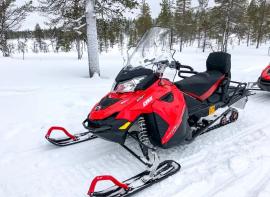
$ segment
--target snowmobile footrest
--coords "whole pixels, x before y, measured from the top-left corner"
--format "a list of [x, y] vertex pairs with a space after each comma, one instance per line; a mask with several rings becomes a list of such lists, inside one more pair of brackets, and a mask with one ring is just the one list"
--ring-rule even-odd
[[[147, 170], [121, 183], [111, 176], [99, 176], [94, 179], [93, 180], [89, 189], [88, 194], [91, 197], [123, 197], [130, 196], [136, 193], [149, 187], [154, 184], [163, 180], [176, 173], [180, 170], [181, 166], [176, 162], [172, 160], [166, 160], [159, 164], [155, 171], [151, 172]], [[115, 185], [104, 190], [96, 192], [94, 190], [96, 185], [98, 181], [102, 181], [103, 180], [108, 180], [112, 181]]]

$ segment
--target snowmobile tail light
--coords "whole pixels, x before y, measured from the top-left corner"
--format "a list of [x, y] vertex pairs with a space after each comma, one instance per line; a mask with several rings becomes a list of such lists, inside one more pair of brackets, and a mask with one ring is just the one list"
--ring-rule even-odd
[[137, 77], [130, 80], [119, 83], [118, 84], [114, 90], [115, 92], [119, 93], [134, 92], [136, 87], [142, 80], [146, 78], [146, 76], [140, 76], [142, 77]]
[[120, 127], [119, 126], [119, 130], [125, 130], [130, 126], [131, 122], [127, 122]]

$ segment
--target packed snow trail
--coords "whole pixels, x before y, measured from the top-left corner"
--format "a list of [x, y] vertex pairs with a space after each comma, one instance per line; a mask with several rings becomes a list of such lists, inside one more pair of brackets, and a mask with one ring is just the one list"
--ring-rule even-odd
[[[89, 142], [63, 148], [56, 147], [48, 143], [44, 137], [48, 128], [53, 125], [63, 126], [74, 133], [84, 130], [81, 124], [94, 104], [109, 91], [116, 75], [123, 64], [119, 53], [115, 50], [106, 54], [102, 54], [100, 59], [102, 79], [98, 78], [91, 79], [87, 78], [88, 70], [86, 60], [76, 61], [76, 54], [32, 54], [27, 56], [25, 61], [20, 60], [19, 55], [12, 58], [0, 58], [0, 115], [1, 119], [0, 134], [1, 141], [0, 148], [0, 196], [20, 196], [35, 197], [68, 196], [66, 197], [85, 196], [91, 181], [96, 175], [111, 174], [121, 181], [144, 170], [144, 166], [118, 145], [99, 139]], [[210, 132], [199, 137], [191, 144], [165, 150], [157, 150], [163, 159], [173, 159], [182, 165], [181, 172], [147, 189], [135, 196], [150, 196], [165, 197], [169, 196], [202, 197], [216, 196], [261, 197], [270, 196], [270, 115], [270, 93], [260, 92], [250, 98], [245, 110], [240, 112], [239, 120], [234, 123]], [[270, 57], [266, 55], [267, 50], [263, 48], [259, 50], [239, 46], [232, 51], [232, 74], [233, 80], [248, 81], [256, 81], [262, 70], [270, 61]], [[204, 71], [207, 54], [198, 53], [195, 48], [188, 48], [176, 58], [182, 63], [194, 66], [197, 70]], [[135, 148], [135, 143], [129, 139], [128, 143]], [[101, 189], [109, 183], [98, 185]], [[173, 75], [172, 70], [167, 75]]]

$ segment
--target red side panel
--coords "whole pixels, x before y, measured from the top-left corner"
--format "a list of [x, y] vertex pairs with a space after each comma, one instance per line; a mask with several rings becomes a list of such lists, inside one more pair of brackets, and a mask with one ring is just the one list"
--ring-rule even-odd
[[269, 75], [270, 69], [270, 65], [268, 65], [263, 71], [261, 75], [261, 78], [265, 80], [270, 81], [270, 73]]
[[174, 86], [173, 85], [171, 91], [174, 95], [174, 99], [172, 102], [168, 102], [170, 103], [161, 100], [157, 100], [153, 103], [152, 108], [153, 108], [153, 112], [158, 114], [163, 120], [167, 122], [168, 126], [168, 127], [161, 141], [162, 144], [166, 144], [174, 135], [180, 125], [181, 125], [183, 116], [186, 109], [186, 105], [184, 97], [182, 93]]
[[201, 95], [197, 95], [193, 93], [187, 92], [186, 93], [195, 98], [200, 99], [198, 100], [203, 101], [210, 97], [216, 90], [219, 86], [222, 81], [224, 80], [225, 76], [223, 75], [220, 79], [215, 82], [206, 92]]

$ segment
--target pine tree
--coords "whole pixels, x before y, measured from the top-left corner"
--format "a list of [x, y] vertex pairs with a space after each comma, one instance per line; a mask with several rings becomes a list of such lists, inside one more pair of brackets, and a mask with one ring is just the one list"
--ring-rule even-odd
[[173, 24], [173, 19], [172, 2], [169, 0], [162, 0], [162, 3], [160, 3], [161, 7], [161, 11], [157, 19], [157, 24], [162, 27], [172, 28]]
[[256, 43], [257, 41], [256, 48], [259, 48], [259, 46], [265, 34], [266, 36], [267, 32], [267, 28], [269, 31], [270, 21], [270, 2], [267, 3], [267, 0], [258, 0], [259, 7], [258, 12], [258, 28], [256, 34], [257, 34]]
[[39, 47], [39, 51], [43, 50], [42, 49], [42, 45], [43, 41], [42, 40], [44, 39], [44, 35], [42, 30], [39, 24], [36, 24], [35, 29], [33, 33], [35, 39], [38, 44]]
[[141, 5], [140, 8], [140, 13], [138, 18], [136, 22], [136, 28], [138, 32], [139, 37], [141, 37], [146, 31], [152, 27], [152, 20], [150, 12], [150, 8], [148, 4], [143, 0]]
[[214, 16], [217, 20], [219, 28], [219, 33], [223, 34], [222, 35], [220, 42], [221, 42], [221, 50], [225, 52], [227, 52], [228, 43], [230, 35], [236, 31], [234, 30], [238, 27], [241, 22], [243, 16], [244, 17], [246, 13], [247, 7], [247, 0], [215, 0], [215, 1], [218, 5], [214, 7], [216, 15], [217, 16]]
[[69, 32], [69, 35], [75, 43], [77, 54], [78, 59], [82, 58], [81, 44], [82, 36], [82, 32], [78, 30], [82, 28], [83, 28], [82, 21], [81, 19], [84, 14], [85, 9], [85, 5], [83, 0], [68, 0], [64, 1], [60, 0], [39, 0], [40, 2], [40, 10], [50, 15], [50, 23], [49, 21], [50, 26], [56, 26], [60, 27], [63, 31], [68, 32]]
[[247, 11], [246, 17], [247, 33], [246, 31], [247, 37], [247, 46], [249, 46], [250, 41], [250, 37], [251, 38], [253, 33], [256, 28], [257, 20], [256, 22], [256, 17], [258, 9], [257, 10], [256, 1], [254, 0], [252, 0], [249, 5]]
[[182, 52], [183, 47], [183, 43], [189, 32], [188, 29], [190, 25], [191, 27], [190, 20], [190, 13], [191, 1], [189, 0], [177, 0], [176, 2], [175, 17], [174, 15], [175, 26], [177, 34], [180, 39], [180, 52]]

